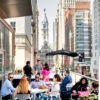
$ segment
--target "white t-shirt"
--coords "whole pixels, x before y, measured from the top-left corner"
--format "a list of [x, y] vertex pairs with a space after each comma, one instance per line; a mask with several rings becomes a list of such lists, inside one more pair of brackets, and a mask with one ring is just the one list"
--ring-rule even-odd
[[51, 92], [50, 95], [53, 96], [58, 96], [60, 91], [60, 84], [59, 83], [55, 84], [55, 82], [52, 86]]

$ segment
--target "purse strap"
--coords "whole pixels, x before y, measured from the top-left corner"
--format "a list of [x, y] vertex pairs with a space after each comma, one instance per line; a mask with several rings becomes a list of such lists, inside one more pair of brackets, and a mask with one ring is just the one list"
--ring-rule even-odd
[[[82, 90], [82, 89], [86, 89], [87, 90], [86, 88], [82, 87], [81, 88], [81, 92]], [[77, 89], [80, 87], [79, 85]]]
[[82, 92], [82, 89], [86, 89], [87, 90], [86, 88], [82, 87], [81, 90]]

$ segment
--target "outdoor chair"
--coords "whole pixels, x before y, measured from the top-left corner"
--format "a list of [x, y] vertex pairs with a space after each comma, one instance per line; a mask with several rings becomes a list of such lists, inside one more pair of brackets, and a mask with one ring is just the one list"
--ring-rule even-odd
[[66, 90], [60, 91], [60, 97], [62, 98], [63, 97], [67, 97], [68, 100], [71, 100], [71, 92], [72, 84], [66, 84], [68, 85], [63, 85], [61, 86], [66, 88], [64, 89]]
[[33, 95], [31, 94], [17, 94], [15, 100], [32, 100], [33, 99]]
[[77, 94], [74, 96], [71, 94], [71, 100], [79, 100], [79, 98]]
[[[10, 99], [7, 100], [14, 100], [13, 97], [13, 95], [10, 95]], [[1, 100], [2, 96], [0, 95], [1, 96], [0, 99]]]
[[[60, 95], [56, 93], [58, 93], [58, 91], [53, 91], [55, 92], [51, 92], [50, 95], [51, 98], [54, 98], [54, 97], [58, 99], [56, 100], [60, 100]], [[55, 95], [57, 96], [52, 96]], [[51, 99], [51, 100], [52, 100], [53, 99]]]

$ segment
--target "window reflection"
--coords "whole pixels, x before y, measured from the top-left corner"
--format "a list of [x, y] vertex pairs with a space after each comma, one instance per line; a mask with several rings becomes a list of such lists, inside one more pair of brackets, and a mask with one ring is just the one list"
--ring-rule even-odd
[[12, 50], [13, 52], [12, 48], [13, 50], [12, 45], [13, 45], [12, 42], [13, 38], [12, 37], [12, 33], [0, 20], [0, 73], [5, 70], [5, 72], [8, 71], [12, 71], [12, 66], [13, 66], [12, 64], [13, 62], [12, 63], [13, 59]]

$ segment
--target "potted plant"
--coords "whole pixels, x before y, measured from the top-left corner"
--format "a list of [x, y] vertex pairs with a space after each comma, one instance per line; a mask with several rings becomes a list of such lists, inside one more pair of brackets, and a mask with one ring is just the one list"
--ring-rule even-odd
[[65, 70], [66, 69], [68, 68], [68, 65], [66, 64], [63, 65]]
[[85, 96], [87, 95], [82, 95], [80, 96], [80, 100], [98, 100], [98, 96], [95, 94], [91, 94], [89, 95]]
[[80, 98], [80, 100], [90, 100], [87, 98], [89, 97], [85, 95], [81, 95]]
[[89, 96], [88, 94], [89, 100], [98, 100], [98, 96], [95, 94], [90, 94]]

